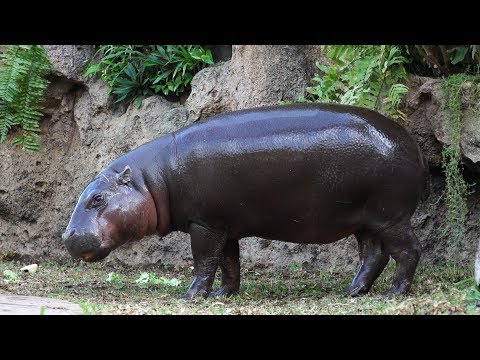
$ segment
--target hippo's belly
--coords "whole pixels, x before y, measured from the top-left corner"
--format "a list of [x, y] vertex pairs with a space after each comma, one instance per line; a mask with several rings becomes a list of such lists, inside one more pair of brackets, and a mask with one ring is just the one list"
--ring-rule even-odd
[[364, 225], [368, 201], [374, 192], [380, 191], [391, 178], [387, 179], [384, 173], [375, 173], [383, 159], [377, 159], [372, 168], [360, 155], [352, 162], [348, 151], [340, 154], [320, 150], [305, 152], [288, 149], [275, 149], [262, 151], [243, 152], [239, 154], [225, 153], [184, 164], [188, 174], [183, 175], [183, 196], [181, 201], [175, 200], [171, 205], [180, 205], [184, 223], [196, 222], [220, 229], [226, 229], [229, 235], [236, 238], [252, 236], [295, 242], [310, 243], [328, 243], [352, 234]]

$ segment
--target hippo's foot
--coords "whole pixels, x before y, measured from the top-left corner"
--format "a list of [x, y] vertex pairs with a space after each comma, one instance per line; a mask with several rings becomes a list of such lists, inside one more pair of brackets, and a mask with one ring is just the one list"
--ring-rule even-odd
[[223, 250], [223, 256], [221, 256], [219, 265], [222, 271], [222, 275], [221, 288], [209, 294], [213, 297], [224, 296], [231, 296], [238, 293], [240, 286], [240, 271], [239, 248], [239, 244], [238, 240], [231, 240], [227, 241]]
[[194, 271], [195, 277], [183, 298], [189, 299], [200, 296], [206, 298], [211, 292], [215, 276], [219, 263], [219, 259], [222, 255], [222, 251], [224, 247], [226, 239], [225, 233], [210, 229], [195, 223], [191, 223], [189, 229], [191, 240], [191, 245], [194, 264]]
[[211, 285], [212, 281], [206, 277], [196, 276], [193, 281], [188, 290], [187, 293], [182, 296], [180, 296], [184, 299], [190, 299], [196, 297], [202, 297], [207, 298], [211, 291]]
[[355, 234], [358, 242], [360, 262], [360, 265], [356, 274], [350, 286], [345, 291], [353, 297], [356, 297], [368, 293], [375, 280], [376, 280], [387, 264], [389, 260], [389, 253], [385, 250], [381, 240], [376, 233], [368, 231], [363, 231]]
[[411, 286], [410, 282], [406, 281], [403, 281], [398, 284], [394, 284], [391, 288], [384, 293], [385, 296], [406, 295], [407, 295], [409, 291]]
[[391, 288], [384, 294], [388, 296], [399, 295], [405, 295], [409, 292], [414, 276], [415, 272], [421, 253], [421, 247], [419, 242], [411, 227], [409, 219], [387, 230], [385, 234], [389, 236], [385, 238], [384, 242], [387, 249], [392, 257], [396, 262], [396, 269]]
[[238, 293], [239, 290], [240, 289], [229, 286], [222, 286], [221, 288], [217, 290], [210, 293], [209, 296], [213, 297], [217, 297], [222, 296], [229, 297], [234, 295]]
[[370, 290], [370, 286], [368, 286], [364, 284], [353, 284], [346, 288], [345, 291], [346, 293], [353, 297], [355, 297], [366, 294]]

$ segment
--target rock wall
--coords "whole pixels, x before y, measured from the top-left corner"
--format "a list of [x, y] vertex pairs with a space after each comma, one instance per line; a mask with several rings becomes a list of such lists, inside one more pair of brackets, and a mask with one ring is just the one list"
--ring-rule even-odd
[[[68, 255], [61, 242], [61, 236], [80, 193], [96, 174], [115, 158], [141, 144], [189, 124], [196, 120], [222, 112], [277, 103], [281, 100], [293, 100], [303, 92], [314, 72], [314, 60], [321, 60], [320, 46], [233, 46], [231, 59], [200, 71], [193, 79], [191, 93], [185, 103], [171, 102], [160, 96], [155, 96], [145, 99], [140, 109], [114, 104], [104, 83], [98, 79], [86, 80], [81, 75], [81, 68], [85, 60], [92, 56], [94, 49], [89, 46], [46, 46], [54, 67], [50, 77], [52, 81], [47, 94], [45, 117], [41, 124], [42, 134], [42, 147], [38, 154], [26, 153], [10, 145], [11, 136], [0, 148], [0, 254], [35, 259], [66, 260]], [[252, 238], [241, 241], [242, 267], [287, 268], [293, 261], [308, 267], [347, 267], [353, 269], [357, 263], [356, 241], [352, 237], [329, 245], [299, 245]], [[431, 121], [431, 113], [438, 104], [435, 85], [425, 85], [431, 80], [416, 78], [405, 108], [411, 119], [409, 128], [421, 145], [433, 167], [439, 166], [442, 136], [438, 126], [443, 120]], [[136, 243], [127, 244], [111, 253], [106, 261], [117, 261], [131, 265], [144, 265], [168, 262], [177, 265], [192, 265], [188, 234], [173, 233], [163, 239], [153, 236]], [[425, 250], [424, 259], [429, 262], [445, 259], [445, 242], [434, 232], [445, 209], [438, 201], [444, 180], [436, 171], [433, 177], [432, 195], [427, 202], [421, 204], [413, 219], [416, 231]], [[473, 259], [477, 240], [475, 235], [479, 213], [479, 199], [473, 195], [470, 200], [471, 217], [464, 254], [465, 259]], [[465, 139], [472, 148], [476, 148], [477, 142], [466, 135]], [[470, 160], [474, 165], [478, 159], [472, 155]]]

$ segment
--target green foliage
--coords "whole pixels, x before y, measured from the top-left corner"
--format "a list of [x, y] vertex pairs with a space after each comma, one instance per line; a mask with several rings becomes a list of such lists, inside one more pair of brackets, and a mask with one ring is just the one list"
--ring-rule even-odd
[[[459, 46], [451, 45], [407, 45], [402, 48], [404, 48], [412, 58], [412, 68], [409, 70], [418, 71], [424, 76], [446, 76], [457, 73], [466, 73], [475, 74], [478, 70], [480, 66], [480, 45], [463, 45]], [[426, 69], [425, 65], [429, 66]]]
[[360, 106], [376, 110], [393, 118], [405, 118], [404, 114], [398, 110], [398, 105], [409, 89], [403, 84], [408, 78], [403, 64], [408, 60], [402, 55], [399, 47], [389, 45], [371, 46], [332, 45], [324, 47], [324, 52], [331, 65], [327, 66], [317, 62], [316, 66], [322, 72], [313, 77], [311, 86], [307, 88], [307, 95], [298, 101], [333, 102], [343, 104]]
[[450, 60], [453, 65], [457, 64], [464, 60], [467, 53], [469, 49], [467, 46], [463, 46], [459, 47], [456, 47], [454, 48], [449, 51], [450, 55]]
[[463, 46], [453, 47], [447, 51], [449, 55], [451, 64], [456, 65], [465, 62], [472, 62], [480, 63], [480, 56], [479, 45], [465, 45]]
[[172, 268], [175, 266], [170, 262], [166, 261], [166, 262], [161, 263], [162, 266], [168, 269], [168, 268]]
[[473, 310], [477, 307], [477, 304], [480, 304], [480, 291], [477, 286], [474, 277], [470, 277], [454, 283], [454, 286], [463, 291], [466, 292], [465, 300], [467, 307]]
[[447, 207], [447, 211], [442, 232], [444, 236], [448, 236], [450, 244], [455, 248], [461, 245], [465, 230], [465, 222], [468, 211], [466, 198], [469, 193], [470, 185], [466, 183], [462, 175], [463, 171], [461, 160], [460, 138], [463, 125], [462, 120], [461, 98], [463, 94], [465, 82], [471, 82], [470, 89], [473, 89], [469, 95], [475, 98], [476, 94], [477, 85], [480, 81], [478, 76], [462, 74], [456, 74], [443, 79], [442, 84], [442, 88], [446, 99], [443, 108], [447, 120], [446, 124], [447, 130], [446, 132], [448, 145], [444, 146], [442, 153], [443, 160], [442, 165], [446, 178], [446, 186], [443, 195]]
[[106, 280], [107, 283], [111, 284], [112, 287], [116, 289], [119, 289], [123, 288], [123, 283], [121, 278], [120, 275], [115, 272], [110, 272], [107, 277]]
[[39, 125], [42, 116], [40, 103], [44, 100], [44, 92], [49, 83], [43, 76], [47, 73], [51, 65], [43, 46], [37, 45], [11, 45], [6, 47], [5, 52], [0, 55], [1, 60], [0, 71], [0, 143], [4, 141], [10, 129], [15, 125], [21, 126], [22, 134], [14, 139], [12, 143], [20, 145], [28, 151], [39, 151], [38, 139], [40, 130]]
[[480, 291], [476, 285], [476, 284], [472, 285], [468, 288], [469, 291], [466, 297], [466, 301], [475, 304], [480, 302]]
[[289, 268], [289, 272], [292, 274], [296, 273], [300, 270], [301, 266], [300, 264], [294, 261], [290, 264]]
[[92, 315], [98, 313], [99, 313], [100, 309], [96, 304], [94, 304], [87, 300], [88, 301], [81, 301], [80, 300], [79, 305], [82, 311], [82, 315]]
[[135, 103], [138, 108], [141, 104], [143, 98], [160, 92], [166, 95], [172, 94], [179, 95], [187, 90], [194, 75], [205, 66], [213, 64], [212, 53], [197, 45], [157, 45], [153, 46], [133, 45], [101, 45], [97, 53], [102, 55], [98, 63], [89, 62], [83, 74], [88, 77], [100, 72], [103, 80], [109, 85], [111, 93], [115, 94], [117, 98], [116, 103], [124, 100]]
[[140, 286], [145, 286], [161, 284], [169, 286], [176, 287], [180, 285], [181, 281], [181, 280], [175, 278], [169, 279], [165, 277], [156, 278], [156, 277], [155, 273], [151, 272], [149, 273], [145, 272], [140, 275], [140, 276], [135, 282]]
[[18, 280], [18, 275], [14, 272], [8, 269], [7, 269], [3, 271], [4, 281], [7, 284], [13, 282], [17, 282]]
[[120, 276], [116, 273], [114, 272], [110, 272], [107, 277], [106, 280], [106, 282], [111, 283], [117, 283], [121, 282]]

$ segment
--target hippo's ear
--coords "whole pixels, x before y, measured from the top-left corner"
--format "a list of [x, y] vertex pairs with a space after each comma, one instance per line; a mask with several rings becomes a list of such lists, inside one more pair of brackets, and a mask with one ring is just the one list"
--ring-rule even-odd
[[130, 182], [131, 180], [131, 170], [129, 166], [127, 165], [122, 172], [117, 175], [117, 183], [120, 185], [124, 185]]

